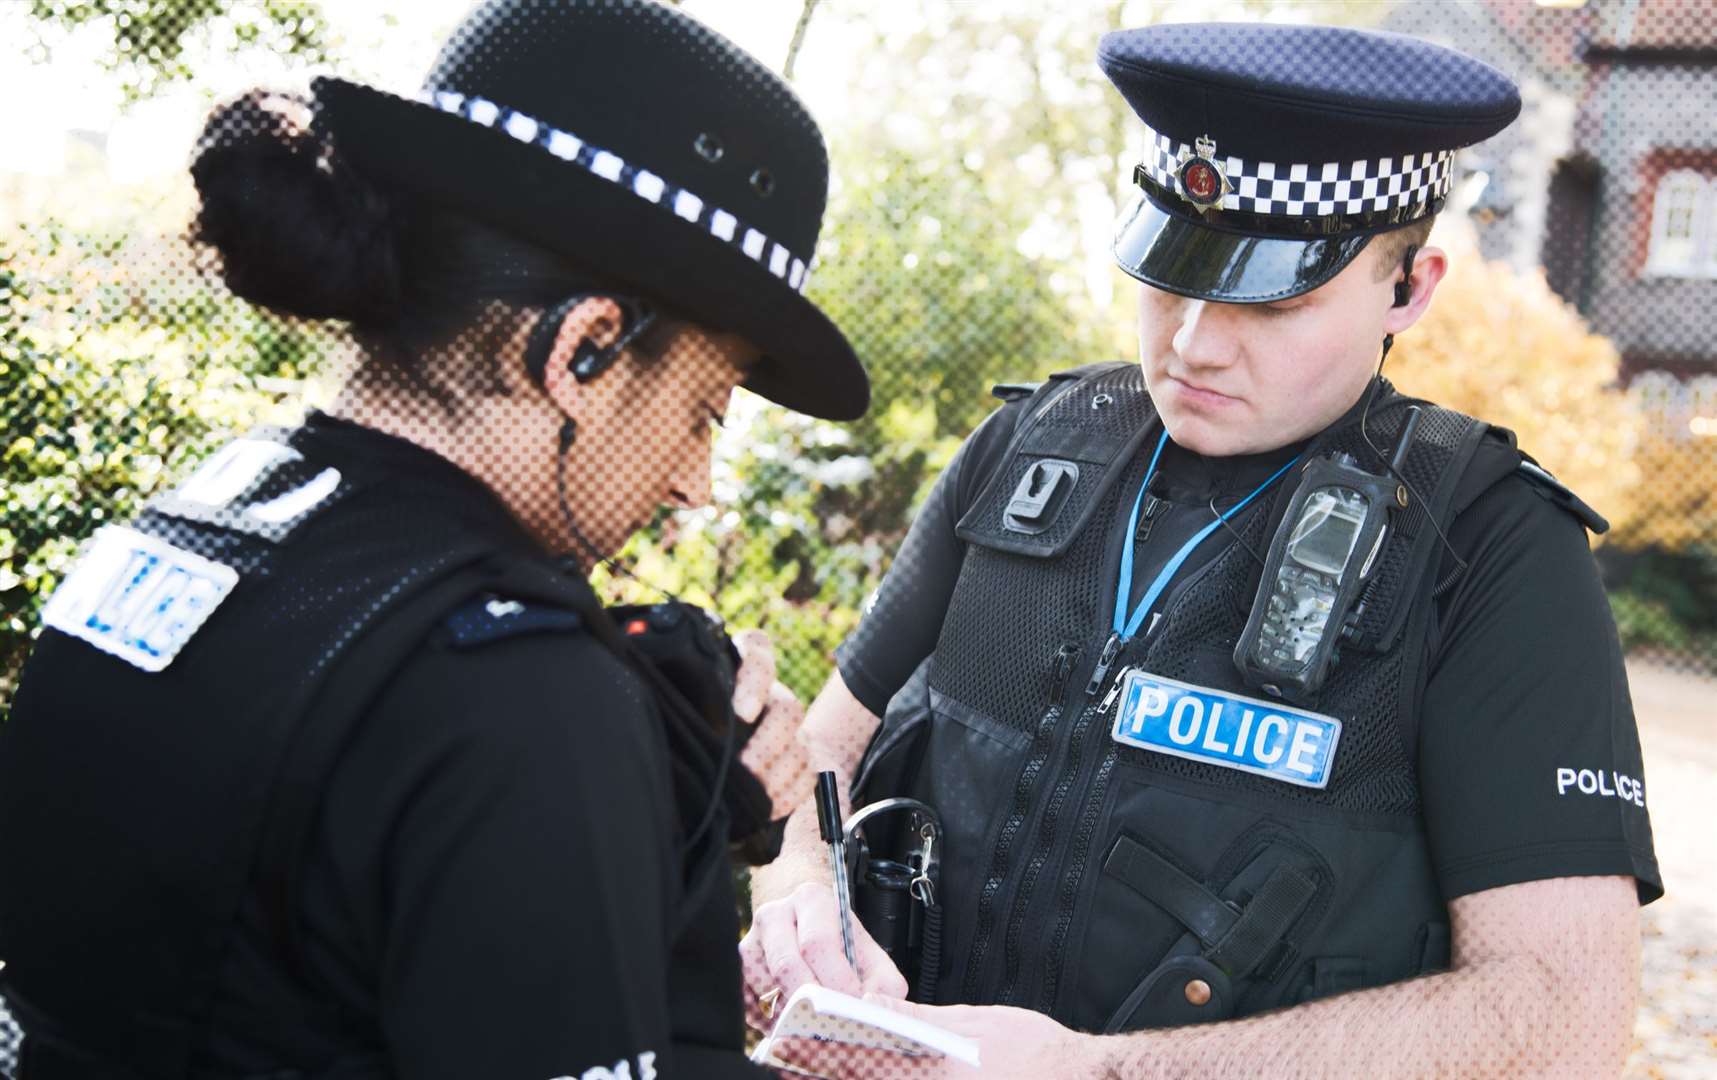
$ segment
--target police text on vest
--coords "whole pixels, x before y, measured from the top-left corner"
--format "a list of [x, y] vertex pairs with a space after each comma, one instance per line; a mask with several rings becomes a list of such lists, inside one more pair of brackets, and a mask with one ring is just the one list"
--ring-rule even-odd
[[1302, 786], [1323, 788], [1328, 785], [1342, 724], [1337, 718], [1182, 682], [1134, 669], [1126, 674], [1112, 737], [1121, 743], [1226, 768], [1243, 771]]

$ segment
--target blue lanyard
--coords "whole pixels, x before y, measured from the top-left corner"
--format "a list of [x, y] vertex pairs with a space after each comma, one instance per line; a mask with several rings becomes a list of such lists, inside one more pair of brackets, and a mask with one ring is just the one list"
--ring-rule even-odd
[[1186, 542], [1168, 561], [1148, 588], [1129, 619], [1126, 614], [1132, 576], [1136, 526], [1145, 492], [1156, 470], [1160, 455], [1168, 440], [1166, 429], [1158, 442], [1129, 518], [1121, 560], [1112, 628], [1123, 642], [1131, 639], [1137, 632], [1145, 617], [1184, 562], [1204, 539], [1273, 484], [1297, 462], [1299, 455], [1287, 462], [1241, 501], [1221, 514]]

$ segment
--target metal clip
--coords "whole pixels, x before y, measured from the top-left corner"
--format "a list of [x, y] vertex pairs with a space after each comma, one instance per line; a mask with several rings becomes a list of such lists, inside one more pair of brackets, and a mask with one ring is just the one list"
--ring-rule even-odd
[[1133, 668], [1127, 667], [1117, 672], [1110, 689], [1102, 700], [1098, 709], [1098, 715], [1105, 715], [1114, 704], [1120, 692], [1126, 676]]
[[935, 830], [928, 822], [920, 828], [920, 835], [924, 842], [924, 847], [915, 860], [917, 864], [917, 874], [909, 884], [909, 890], [916, 900], [927, 907], [934, 906], [934, 885], [927, 873], [933, 863]]

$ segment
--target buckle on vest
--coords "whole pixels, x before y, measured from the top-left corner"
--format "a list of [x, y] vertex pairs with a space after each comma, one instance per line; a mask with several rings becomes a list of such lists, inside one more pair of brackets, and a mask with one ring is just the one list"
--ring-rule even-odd
[[1017, 484], [1003, 516], [1003, 526], [1012, 531], [1027, 534], [1037, 534], [1046, 530], [1077, 483], [1079, 472], [1077, 464], [1059, 459], [1042, 459], [1033, 463]]

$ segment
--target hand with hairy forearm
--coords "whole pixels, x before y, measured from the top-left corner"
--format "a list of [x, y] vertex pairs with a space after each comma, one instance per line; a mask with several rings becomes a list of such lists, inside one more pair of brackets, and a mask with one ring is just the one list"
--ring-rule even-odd
[[893, 1007], [979, 1041], [982, 1072], [944, 1061], [927, 1062], [824, 1044], [797, 1043], [782, 1049], [783, 1056], [831, 1076], [887, 1080], [936, 1077], [1054, 1077], [1129, 1080], [1325, 1077], [1593, 1077], [1618, 1075], [1630, 1046], [1639, 980], [1639, 928], [1635, 883], [1625, 876], [1546, 879], [1488, 890], [1452, 901], [1452, 971], [1234, 1021], [1112, 1036], [1077, 1034], [1036, 1013], [1005, 1007], [930, 1007], [890, 1002]]
[[1089, 1076], [1122, 1077], [1318, 1076], [1338, 1072], [1349, 1075], [1420, 1077], [1616, 1076], [1630, 1047], [1639, 981], [1638, 900], [1631, 878], [1549, 878], [1459, 897], [1450, 904], [1453, 954], [1450, 972], [1346, 995], [1236, 1022], [1136, 1036], [1096, 1055]]
[[[798, 735], [808, 762], [808, 776], [827, 770], [836, 773], [843, 814], [850, 812], [848, 784], [880, 720], [848, 691], [838, 671], [834, 671], [807, 711]], [[806, 880], [831, 885], [827, 846], [819, 837], [811, 784], [807, 783], [787, 823], [779, 857], [767, 866], [755, 869], [752, 876], [753, 906], [784, 898]]]

